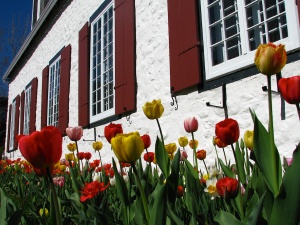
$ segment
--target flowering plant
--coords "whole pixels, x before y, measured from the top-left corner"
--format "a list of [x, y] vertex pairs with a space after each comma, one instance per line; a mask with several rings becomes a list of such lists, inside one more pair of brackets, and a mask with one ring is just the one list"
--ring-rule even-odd
[[[0, 160], [0, 197], [1, 201], [0, 224], [112, 224], [153, 224], [157, 225], [172, 224], [193, 224], [249, 225], [262, 224], [278, 225], [287, 224], [298, 225], [300, 221], [300, 178], [298, 174], [300, 167], [300, 144], [297, 145], [292, 158], [285, 158], [282, 165], [275, 143], [272, 109], [271, 84], [270, 79], [273, 73], [278, 73], [284, 67], [286, 60], [286, 53], [283, 45], [266, 44], [259, 47], [256, 54], [255, 62], [260, 72], [266, 75], [268, 84], [269, 124], [268, 130], [263, 126], [254, 111], [250, 110], [255, 129], [247, 130], [241, 139], [239, 125], [235, 118], [226, 118], [215, 125], [215, 134], [213, 141], [217, 156], [214, 165], [207, 166], [205, 161], [209, 156], [204, 149], [198, 149], [199, 142], [194, 136], [199, 126], [196, 116], [186, 119], [183, 124], [187, 134], [178, 138], [179, 148], [175, 142], [165, 143], [159, 119], [163, 116], [164, 108], [160, 100], [145, 103], [142, 110], [149, 120], [156, 120], [160, 134], [153, 143], [148, 135], [141, 135], [137, 132], [123, 133], [122, 125], [111, 123], [104, 128], [104, 134], [107, 142], [94, 141], [91, 146], [99, 155], [99, 159], [93, 159], [90, 151], [81, 152], [77, 142], [81, 139], [83, 132], [81, 127], [69, 128], [66, 133], [73, 142], [66, 146], [70, 153], [60, 160], [62, 149], [62, 138], [58, 130], [51, 126], [19, 139], [20, 150], [26, 160]], [[299, 77], [279, 81], [280, 92], [289, 103], [296, 104], [299, 113]], [[110, 145], [116, 157], [109, 163], [102, 163], [100, 152], [105, 144]], [[190, 163], [186, 150], [189, 144], [194, 153]], [[235, 162], [230, 162], [226, 157], [231, 149]], [[219, 148], [223, 150], [224, 162], [218, 154]], [[205, 170], [198, 169], [198, 161], [204, 164]], [[154, 147], [154, 152], [147, 150]], [[190, 142], [187, 135], [191, 135]]]

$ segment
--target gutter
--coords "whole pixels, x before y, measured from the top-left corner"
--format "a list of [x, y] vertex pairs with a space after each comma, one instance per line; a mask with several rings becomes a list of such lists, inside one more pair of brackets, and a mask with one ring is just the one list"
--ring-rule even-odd
[[17, 54], [14, 58], [10, 65], [6, 71], [2, 79], [5, 83], [10, 83], [10, 76], [9, 76], [24, 53], [34, 38], [36, 34], [48, 16], [51, 11], [59, 0], [51, 0], [43, 11], [42, 15], [40, 17], [37, 21], [35, 25], [24, 42]]

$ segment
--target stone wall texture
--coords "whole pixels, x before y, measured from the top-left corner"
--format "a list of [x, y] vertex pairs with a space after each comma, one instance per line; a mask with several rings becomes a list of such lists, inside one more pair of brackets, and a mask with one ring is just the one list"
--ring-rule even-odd
[[[143, 113], [142, 107], [145, 102], [160, 98], [165, 109], [163, 116], [160, 120], [166, 144], [174, 141], [179, 148], [177, 139], [181, 136], [187, 136], [190, 140], [192, 136], [184, 131], [183, 122], [185, 118], [195, 116], [199, 122], [199, 128], [194, 137], [199, 141], [199, 148], [207, 151], [206, 165], [214, 165], [216, 154], [211, 140], [215, 133], [215, 124], [225, 118], [223, 109], [205, 106], [207, 101], [218, 106], [222, 104], [222, 87], [201, 92], [193, 91], [186, 95], [177, 96], [178, 110], [171, 106], [170, 83], [169, 50], [167, 0], [136, 0], [135, 4], [136, 10], [136, 60], [137, 94], [137, 111], [130, 115], [130, 124], [125, 117], [113, 122], [122, 124], [124, 133], [137, 131], [142, 135], [148, 133], [153, 141], [149, 151], [154, 151], [155, 141], [159, 131], [156, 121], [148, 120]], [[78, 32], [84, 24], [100, 5], [102, 1], [96, 0], [77, 0], [71, 2], [36, 49], [16, 78], [9, 86], [9, 104], [34, 77], [38, 77], [37, 115], [36, 126], [38, 131], [40, 127], [41, 105], [41, 90], [42, 84], [41, 80], [42, 70], [57, 53], [65, 46], [71, 43], [72, 49], [71, 57], [70, 110], [69, 126], [78, 126], [78, 104], [77, 97], [78, 75]], [[254, 110], [261, 121], [267, 127], [268, 117], [267, 93], [262, 91], [262, 86], [268, 85], [265, 75], [257, 74], [232, 83], [227, 84], [227, 100], [229, 117], [237, 120], [240, 126], [241, 138], [245, 131], [253, 129], [253, 124], [249, 109]], [[282, 156], [291, 157], [296, 145], [300, 140], [300, 125], [295, 105], [286, 104], [286, 119], [281, 121], [280, 112], [280, 98], [279, 94], [273, 94], [274, 123], [276, 144]], [[102, 141], [104, 146], [101, 152], [102, 162], [110, 162], [114, 155], [109, 144], [104, 137], [104, 125], [96, 127], [97, 140]], [[286, 65], [282, 72], [283, 77], [300, 74], [300, 61], [295, 61]], [[79, 151], [90, 151], [95, 159], [99, 157], [93, 150], [91, 141], [78, 141]], [[85, 129], [83, 139], [89, 140], [94, 138], [94, 129]], [[68, 152], [66, 145], [71, 142], [67, 137], [63, 137], [63, 155]], [[17, 158], [22, 156], [18, 150], [12, 153], [6, 153], [7, 157]], [[232, 150], [225, 148], [227, 157], [233, 160]], [[192, 163], [192, 150], [187, 146], [188, 158]], [[276, 80], [274, 76], [271, 83], [276, 91]], [[222, 149], [218, 149], [219, 155], [223, 159]], [[199, 161], [199, 165], [203, 168], [203, 164]]]

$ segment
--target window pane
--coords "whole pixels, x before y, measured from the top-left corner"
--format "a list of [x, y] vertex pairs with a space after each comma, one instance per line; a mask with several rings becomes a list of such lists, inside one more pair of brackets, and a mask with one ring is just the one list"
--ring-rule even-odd
[[270, 42], [274, 42], [282, 39], [288, 37], [288, 33], [286, 19], [286, 15], [285, 8], [283, 0], [259, 0], [253, 1], [245, 0], [246, 6], [247, 25], [249, 45], [250, 50], [253, 50], [257, 48], [259, 44], [264, 43]]
[[212, 57], [213, 65], [216, 65], [222, 63], [224, 61], [223, 52], [223, 46], [224, 48], [223, 44], [220, 44], [212, 48]]
[[212, 5], [209, 9], [209, 24], [212, 24], [220, 20], [221, 16], [220, 15], [220, 5], [218, 1], [216, 1], [216, 4]]
[[231, 59], [239, 56], [240, 54], [241, 56], [241, 47], [238, 36], [233, 38], [227, 41], [227, 51], [228, 59]]
[[221, 41], [222, 39], [222, 25], [220, 24], [216, 24], [215, 26], [211, 27], [210, 31], [211, 39], [211, 43], [212, 45], [216, 43]]

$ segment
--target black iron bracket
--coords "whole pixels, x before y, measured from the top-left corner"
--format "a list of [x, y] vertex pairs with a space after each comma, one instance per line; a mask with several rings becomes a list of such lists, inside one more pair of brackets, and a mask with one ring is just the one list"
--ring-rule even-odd
[[83, 139], [83, 141], [94, 141], [95, 143], [97, 135], [96, 134], [96, 128], [94, 126], [94, 139], [89, 140]]
[[172, 107], [173, 106], [175, 105], [175, 110], [178, 110], [178, 104], [176, 96], [174, 94], [174, 87], [171, 87], [171, 96], [172, 102], [170, 103]]
[[226, 84], [222, 84], [222, 106], [214, 105], [213, 106], [210, 102], [206, 102], [206, 105], [209, 107], [213, 107], [220, 108], [224, 109], [225, 118], [228, 118], [228, 114], [227, 101]]
[[132, 121], [130, 119], [130, 113], [129, 115], [126, 107], [124, 107], [125, 114], [126, 120], [130, 123], [128, 124], [132, 124]]

